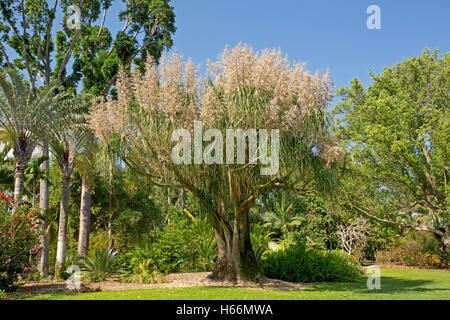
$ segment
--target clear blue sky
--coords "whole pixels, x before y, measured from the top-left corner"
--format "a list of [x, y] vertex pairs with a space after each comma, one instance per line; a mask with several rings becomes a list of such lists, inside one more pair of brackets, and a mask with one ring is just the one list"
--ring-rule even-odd
[[[265, 47], [278, 47], [293, 60], [305, 62], [311, 71], [330, 69], [336, 87], [347, 85], [355, 76], [368, 85], [370, 79], [367, 71], [381, 72], [384, 66], [393, 64], [411, 56], [418, 56], [425, 47], [438, 48], [447, 53], [450, 48], [450, 0], [430, 0], [426, 1], [410, 0], [318, 0], [314, 1], [296, 0], [174, 0], [177, 31], [173, 41], [177, 50], [186, 57], [192, 57], [195, 63], [204, 65], [208, 58], [214, 60], [226, 44], [233, 46], [241, 42], [246, 43], [259, 50]], [[367, 6], [377, 4], [381, 9], [381, 30], [369, 30], [366, 26], [366, 21], [369, 16], [366, 12]]]
[[[450, 51], [450, 0], [282, 0], [172, 0], [171, 4], [175, 7], [177, 31], [174, 36], [174, 44], [178, 52], [186, 57], [192, 57], [195, 64], [205, 65], [208, 59], [214, 60], [226, 45], [234, 46], [240, 42], [248, 44], [259, 50], [265, 47], [280, 48], [290, 59], [307, 63], [308, 70], [324, 72], [329, 67], [336, 87], [346, 86], [355, 77], [359, 79], [366, 85], [370, 83], [368, 72], [369, 68], [377, 73], [381, 72], [384, 66], [393, 64], [409, 57], [420, 55], [424, 48], [440, 48], [444, 53]], [[114, 35], [124, 26], [117, 18], [119, 11], [123, 9], [123, 0], [115, 0], [107, 16], [107, 26]], [[369, 16], [366, 12], [367, 7], [374, 4], [381, 8], [381, 30], [369, 30], [365, 25]], [[59, 19], [62, 13], [58, 12]]]

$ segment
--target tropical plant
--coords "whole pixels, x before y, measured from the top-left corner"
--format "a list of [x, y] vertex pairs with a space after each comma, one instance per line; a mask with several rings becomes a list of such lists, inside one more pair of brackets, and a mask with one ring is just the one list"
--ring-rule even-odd
[[0, 125], [8, 134], [13, 144], [13, 153], [15, 161], [14, 178], [14, 198], [18, 202], [24, 190], [25, 169], [29, 161], [37, 143], [45, 132], [45, 123], [48, 117], [49, 106], [53, 105], [60, 96], [55, 95], [55, 90], [59, 87], [55, 84], [50, 84], [37, 90], [31, 88], [17, 71], [8, 69], [0, 71]]
[[250, 233], [250, 238], [253, 249], [257, 260], [260, 261], [263, 256], [270, 248], [271, 242], [275, 243], [276, 239], [270, 238], [275, 235], [275, 232], [268, 231], [266, 227], [259, 224], [254, 224], [253, 229]]
[[282, 236], [286, 235], [290, 231], [294, 231], [301, 223], [300, 217], [295, 214], [294, 207], [294, 201], [288, 202], [287, 197], [287, 192], [280, 192], [280, 200], [278, 201], [274, 194], [269, 199], [273, 207], [273, 211], [267, 211], [263, 213], [262, 219], [266, 226], [270, 227], [277, 235]]
[[105, 280], [107, 276], [113, 273], [119, 272], [119, 270], [114, 267], [114, 262], [116, 258], [117, 252], [110, 249], [105, 249], [101, 250], [97, 249], [91, 254], [83, 258], [79, 261], [81, 268], [81, 270], [85, 272], [90, 280], [94, 282], [99, 282]]
[[[200, 80], [192, 61], [183, 64], [181, 56], [175, 54], [163, 60], [159, 66], [153, 61], [147, 59], [144, 78], [140, 73], [140, 69], [135, 68], [129, 77], [128, 70], [121, 68], [116, 85], [118, 95], [116, 100], [110, 99], [92, 106], [89, 122], [97, 136], [108, 143], [118, 142], [115, 150], [125, 164], [157, 186], [176, 190], [183, 188], [198, 198], [214, 230], [218, 252], [214, 272], [210, 275], [213, 279], [233, 281], [255, 279], [260, 276], [260, 271], [249, 240], [248, 216], [250, 208], [259, 195], [268, 193], [275, 189], [291, 189], [301, 193], [330, 188], [335, 181], [332, 166], [342, 155], [342, 151], [328, 134], [328, 118], [325, 109], [332, 96], [329, 75], [312, 75], [299, 64], [292, 64], [277, 50], [265, 50], [261, 53], [256, 53], [249, 46], [239, 45], [233, 49], [226, 49], [217, 63], [210, 65], [211, 79]], [[223, 156], [224, 147], [220, 142], [230, 128], [244, 131], [256, 128], [271, 131], [271, 157], [266, 165], [257, 160], [246, 164], [247, 155], [237, 157], [229, 152], [226, 165]], [[195, 131], [198, 135], [205, 129], [218, 129], [208, 132], [210, 140], [215, 140], [205, 151], [205, 156], [213, 164], [205, 164], [199, 152], [192, 165], [190, 149], [183, 150], [183, 158], [179, 152]], [[172, 160], [172, 151], [178, 151], [177, 165]], [[203, 150], [204, 139], [200, 139], [195, 143]], [[257, 159], [256, 154], [250, 154], [249, 159]], [[177, 136], [181, 127], [183, 135]]]
[[326, 250], [306, 249], [306, 240], [301, 236], [297, 236], [292, 244], [284, 250], [272, 251], [267, 253], [262, 260], [264, 275], [270, 278], [293, 282], [312, 282], [335, 281], [342, 282], [358, 280], [362, 274], [361, 267], [350, 260], [348, 256], [340, 251], [335, 250], [331, 251]]
[[13, 144], [9, 141], [9, 137], [6, 131], [0, 129], [0, 135], [2, 136], [6, 135], [6, 137], [1, 137], [0, 140], [2, 144], [0, 152], [0, 185], [2, 188], [2, 190], [13, 190], [14, 186], [14, 159], [11, 159], [8, 155], [12, 149]]
[[[197, 262], [201, 267], [203, 271], [211, 271], [214, 265], [215, 260], [217, 256], [217, 249], [212, 227], [206, 220], [196, 218], [193, 224], [193, 230], [192, 234], [193, 238], [191, 243], [193, 248], [194, 254], [197, 258]], [[196, 264], [194, 262], [194, 270]]]
[[38, 193], [37, 187], [39, 184], [41, 179], [46, 180], [49, 184], [48, 170], [40, 168], [43, 163], [50, 158], [46, 156], [42, 156], [31, 160], [27, 166], [24, 172], [25, 178], [24, 186], [28, 189], [31, 194], [33, 198], [32, 202], [32, 206], [35, 207], [35, 200]]
[[126, 282], [135, 282], [143, 284], [163, 283], [167, 281], [166, 280], [162, 273], [159, 272], [154, 265], [152, 259], [143, 259], [138, 262], [135, 266], [131, 275], [126, 278]]
[[74, 168], [75, 158], [85, 140], [87, 131], [85, 124], [84, 116], [89, 100], [89, 96], [85, 95], [78, 95], [64, 98], [60, 100], [58, 105], [53, 107], [48, 113], [47, 125], [45, 127], [51, 150], [55, 157], [59, 168], [62, 174], [61, 183], [62, 191], [60, 205], [58, 233], [58, 240], [55, 267], [55, 279], [62, 279], [66, 256], [66, 244], [67, 222], [69, 210], [69, 191], [71, 178]]

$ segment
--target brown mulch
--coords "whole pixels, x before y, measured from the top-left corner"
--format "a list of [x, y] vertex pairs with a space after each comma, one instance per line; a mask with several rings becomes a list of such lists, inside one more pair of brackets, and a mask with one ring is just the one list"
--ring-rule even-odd
[[236, 284], [232, 283], [211, 281], [207, 277], [210, 273], [205, 272], [201, 273], [176, 273], [165, 275], [166, 282], [154, 284], [124, 283], [119, 281], [119, 279], [113, 279], [108, 281], [96, 283], [82, 282], [80, 290], [72, 290], [67, 286], [65, 282], [29, 282], [24, 284], [21, 288], [19, 292], [13, 294], [12, 296], [22, 297], [36, 295], [69, 292], [91, 292], [100, 291], [123, 290], [143, 289], [166, 288], [175, 288], [201, 286], [230, 287], [249, 288], [263, 290], [281, 290], [285, 291], [296, 290], [302, 290], [306, 288], [307, 284], [295, 283], [272, 279], [264, 278], [257, 283], [253, 282], [240, 282]]

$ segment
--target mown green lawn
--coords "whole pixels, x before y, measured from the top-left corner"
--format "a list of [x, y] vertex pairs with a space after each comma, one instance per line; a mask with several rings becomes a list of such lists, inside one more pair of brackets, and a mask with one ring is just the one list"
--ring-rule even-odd
[[50, 294], [25, 298], [27, 299], [44, 300], [152, 300], [198, 300], [295, 300], [328, 299], [341, 299], [345, 300], [352, 299], [364, 300], [383, 299], [424, 299], [450, 299], [450, 272], [442, 270], [406, 269], [394, 268], [381, 268], [381, 290], [369, 290], [366, 286], [366, 277], [355, 283], [319, 283], [309, 286], [306, 290], [296, 291], [284, 291], [213, 287], [196, 287], [165, 289], [149, 289], [118, 291], [110, 291], [75, 294]]

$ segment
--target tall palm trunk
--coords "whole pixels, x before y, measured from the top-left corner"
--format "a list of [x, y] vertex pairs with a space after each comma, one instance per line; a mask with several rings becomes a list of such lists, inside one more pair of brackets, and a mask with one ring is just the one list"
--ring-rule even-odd
[[32, 154], [35, 146], [35, 144], [30, 141], [29, 137], [26, 137], [26, 134], [22, 133], [17, 139], [14, 143], [13, 153], [15, 160], [14, 183], [14, 201], [19, 202], [23, 193], [24, 189], [24, 180], [25, 176], [24, 172], [27, 165], [30, 160]]
[[62, 188], [62, 192], [60, 204], [60, 210], [58, 232], [58, 237], [56, 257], [55, 270], [55, 280], [60, 280], [63, 278], [63, 274], [65, 266], [66, 253], [67, 239], [67, 225], [69, 205], [69, 192], [71, 175], [71, 171], [65, 171], [61, 182]]
[[22, 157], [20, 158], [16, 158], [16, 162], [14, 176], [14, 199], [16, 203], [20, 201], [22, 195], [24, 190], [24, 176], [25, 178], [24, 171], [28, 161]]
[[90, 221], [91, 194], [87, 180], [86, 173], [84, 173], [82, 177], [81, 203], [80, 206], [80, 226], [79, 230], [78, 253], [78, 257], [85, 257], [89, 249], [89, 243]]
[[[40, 241], [41, 250], [41, 254], [39, 263], [39, 267], [40, 277], [44, 278], [48, 276], [49, 266], [49, 244], [47, 230], [47, 225], [48, 223], [46, 217], [49, 207], [49, 195], [48, 184], [46, 179], [40, 179], [40, 201], [39, 206], [42, 219], [45, 222], [40, 225], [42, 233]], [[41, 156], [49, 157], [49, 153], [48, 144], [46, 140], [41, 148]], [[41, 170], [46, 171], [49, 169], [49, 162], [50, 161], [46, 160], [41, 163]]]

